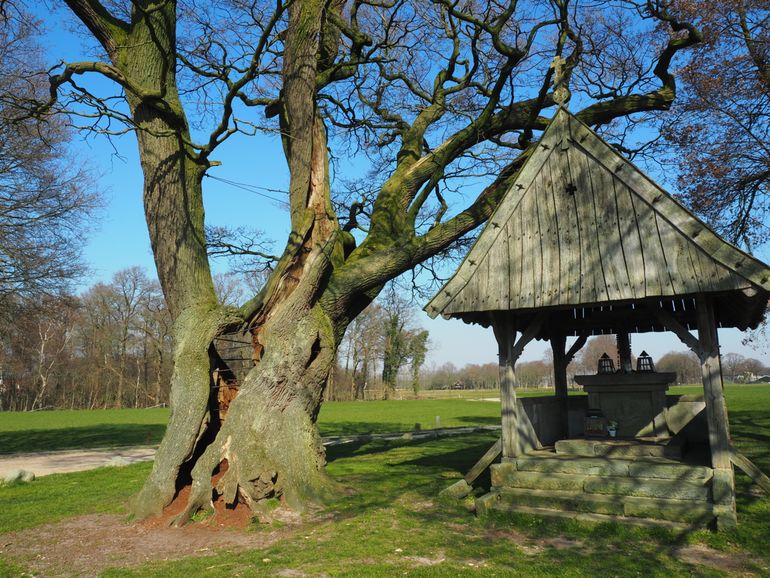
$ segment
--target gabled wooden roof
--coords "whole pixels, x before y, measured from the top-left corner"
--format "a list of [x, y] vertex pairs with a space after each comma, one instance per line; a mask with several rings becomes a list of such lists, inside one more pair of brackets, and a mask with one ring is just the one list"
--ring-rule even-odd
[[770, 267], [725, 241], [580, 121], [564, 109], [559, 110], [538, 145], [454, 276], [424, 308], [432, 318], [439, 314], [475, 320], [478, 312], [533, 310], [541, 308], [592, 307], [605, 304], [690, 296], [700, 293], [729, 294], [740, 291], [742, 299], [750, 298], [760, 304], [751, 318], [734, 324], [739, 326], [756, 325], [763, 315], [770, 290]]

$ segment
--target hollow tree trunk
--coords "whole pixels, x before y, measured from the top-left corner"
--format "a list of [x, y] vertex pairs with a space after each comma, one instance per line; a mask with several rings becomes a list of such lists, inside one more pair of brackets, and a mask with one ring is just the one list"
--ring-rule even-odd
[[209, 405], [211, 370], [209, 351], [210, 343], [222, 324], [223, 316], [219, 311], [203, 308], [195, 309], [191, 308], [182, 313], [174, 324], [175, 347], [173, 352], [174, 366], [171, 382], [170, 406], [171, 412], [166, 432], [156, 454], [152, 471], [139, 493], [132, 498], [131, 511], [134, 516], [141, 518], [160, 513], [163, 507], [170, 503], [177, 491], [178, 481], [184, 465], [193, 455], [196, 443], [205, 432], [210, 420]]
[[[229, 322], [219, 312], [190, 315], [174, 330], [178, 340], [171, 403], [173, 410], [168, 429], [157, 455], [152, 474], [135, 500], [132, 510], [139, 517], [158, 513], [172, 500], [190, 472], [191, 490], [177, 523], [183, 524], [197, 511], [211, 508], [213, 499], [221, 496], [228, 505], [241, 504], [262, 515], [264, 499], [281, 496], [292, 509], [301, 510], [309, 503], [322, 502], [332, 485], [324, 472], [325, 459], [316, 425], [316, 420], [327, 381], [333, 368], [337, 349], [347, 321], [327, 314], [316, 297], [322, 275], [329, 265], [318, 246], [308, 257], [313, 266], [305, 267], [300, 284], [274, 301], [270, 308], [262, 312], [263, 322], [256, 328], [263, 356], [245, 378], [222, 423], [210, 408], [216, 398], [211, 389], [212, 357], [208, 353], [213, 337]], [[215, 488], [211, 477], [223, 471]]]
[[[228, 408], [226, 420], [221, 424], [211, 393], [211, 374], [219, 360], [209, 353], [215, 335], [237, 322], [205, 300], [213, 291], [200, 292], [201, 280], [212, 286], [204, 249], [195, 239], [203, 233], [200, 183], [204, 167], [194, 164], [178, 140], [166, 137], [174, 119], [152, 107], [138, 104], [134, 114], [152, 129], [137, 133], [145, 176], [145, 210], [161, 285], [176, 323], [173, 331], [176, 345], [172, 383], [171, 418], [149, 478], [133, 503], [132, 512], [140, 518], [161, 511], [191, 475], [191, 490], [179, 523], [184, 523], [194, 512], [211, 506], [213, 474], [227, 464], [216, 490], [230, 505], [238, 501], [259, 512], [263, 498], [282, 496], [297, 510], [308, 500], [322, 498], [330, 483], [323, 472], [324, 456], [315, 424], [322, 396], [347, 321], [331, 321], [317, 301], [336, 260], [340, 258], [339, 228], [330, 201], [325, 129], [306, 85], [314, 83], [315, 41], [310, 33], [287, 54], [285, 67], [290, 70], [283, 94], [282, 131], [286, 155], [291, 171], [291, 234], [285, 254], [249, 313], [242, 313], [254, 337], [256, 355], [262, 357], [240, 385], [239, 393]], [[298, 5], [291, 12], [300, 30], [319, 26], [321, 2], [308, 11]]]
[[[192, 471], [192, 491], [185, 511], [178, 520], [184, 522], [196, 511], [210, 507], [213, 496], [221, 495], [227, 504], [243, 503], [259, 514], [265, 498], [283, 496], [290, 507], [301, 511], [308, 502], [322, 501], [331, 485], [324, 472], [325, 457], [315, 423], [326, 383], [333, 367], [338, 341], [330, 320], [318, 305], [313, 306], [293, 296], [278, 306], [268, 323], [263, 326], [260, 334], [265, 354], [258, 364], [250, 371], [228, 410], [227, 418], [213, 441], [196, 463]], [[226, 465], [226, 471], [212, 491], [212, 474], [217, 468], [224, 470]]]

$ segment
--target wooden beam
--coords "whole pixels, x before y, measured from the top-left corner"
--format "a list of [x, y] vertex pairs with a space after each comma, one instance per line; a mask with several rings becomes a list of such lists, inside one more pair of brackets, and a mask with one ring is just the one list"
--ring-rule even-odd
[[515, 364], [518, 359], [521, 355], [526, 345], [536, 337], [544, 323], [546, 316], [544, 313], [538, 313], [532, 320], [523, 333], [522, 336], [514, 345], [511, 352], [511, 361], [512, 365]]
[[566, 349], [566, 335], [562, 334], [551, 335], [550, 341], [553, 355], [555, 394], [557, 398], [567, 398], [567, 381], [566, 370], [568, 363]]
[[477, 462], [462, 479], [441, 491], [439, 495], [443, 497], [450, 497], [456, 499], [462, 499], [471, 493], [473, 489], [472, 484], [492, 463], [500, 454], [502, 450], [502, 437], [498, 439]]
[[619, 331], [616, 335], [616, 340], [618, 352], [620, 358], [619, 363], [619, 369], [626, 373], [631, 373], [633, 369], [631, 357], [631, 344], [629, 335], [627, 331]]
[[576, 340], [570, 348], [566, 355], [567, 365], [572, 361], [574, 357], [583, 347], [586, 344], [588, 337], [587, 333], [582, 335], [578, 336]]
[[502, 438], [499, 438], [467, 473], [464, 477], [464, 481], [469, 485], [473, 483], [494, 461], [500, 454], [502, 450]]
[[559, 419], [562, 425], [563, 436], [567, 438], [569, 434], [568, 419], [568, 392], [567, 367], [569, 362], [566, 350], [566, 336], [562, 334], [551, 335], [551, 344], [553, 355], [554, 383], [555, 389], [555, 395], [559, 403], [559, 410], [560, 414]]
[[728, 416], [724, 396], [717, 330], [714, 316], [713, 303], [709, 297], [700, 293], [696, 299], [699, 339], [702, 350], [701, 363], [712, 463], [714, 474], [712, 481], [712, 491], [714, 503], [718, 508], [717, 521], [718, 526], [731, 526], [736, 524], [735, 505], [735, 488], [730, 449]]
[[496, 315], [492, 322], [499, 352], [499, 374], [501, 406], [503, 458], [515, 457], [518, 444], [516, 387], [516, 377], [514, 367], [515, 363], [513, 352], [516, 333], [515, 325], [509, 315]]
[[533, 318], [523, 332], [521, 337], [516, 341], [516, 327], [511, 316], [507, 314], [492, 314], [492, 323], [499, 350], [499, 374], [502, 420], [502, 435], [503, 457], [508, 458], [514, 457], [519, 453], [518, 412], [518, 406], [516, 394], [517, 382], [515, 371], [515, 363], [522, 353], [525, 346], [537, 335], [544, 323], [547, 316], [541, 312]]
[[551, 335], [551, 345], [553, 354], [554, 374], [555, 396], [559, 400], [560, 420], [563, 425], [563, 434], [565, 437], [569, 436], [569, 404], [568, 391], [567, 368], [569, 364], [577, 353], [580, 351], [587, 341], [588, 335], [580, 335], [572, 345], [569, 350], [565, 352], [566, 346], [566, 334], [555, 333]]
[[743, 454], [734, 447], [730, 446], [730, 454], [732, 463], [739, 468], [745, 473], [770, 496], [770, 478], [763, 473], [760, 469]]
[[726, 406], [724, 398], [718, 339], [711, 300], [704, 295], [698, 297], [698, 318], [700, 346], [702, 350], [700, 359], [701, 363], [704, 388], [704, 395], [709, 425], [709, 435], [712, 448], [712, 465], [716, 468], [730, 468], [729, 443], [729, 429]]
[[703, 357], [703, 349], [700, 341], [696, 338], [672, 315], [663, 309], [650, 307], [650, 312], [667, 328], [676, 334], [679, 339], [697, 355], [699, 359]]
[[[650, 315], [650, 311], [639, 306], [636, 310], [623, 309], [619, 307], [612, 311], [602, 311], [586, 308], [585, 317], [570, 319], [561, 326], [562, 330], [569, 335], [573, 334], [578, 335], [605, 332], [602, 334], [616, 334], [621, 331], [639, 332], [658, 331], [662, 329], [662, 324]], [[695, 324], [694, 315], [688, 311], [681, 314], [684, 322]], [[578, 309], [578, 314], [583, 313], [582, 309]]]

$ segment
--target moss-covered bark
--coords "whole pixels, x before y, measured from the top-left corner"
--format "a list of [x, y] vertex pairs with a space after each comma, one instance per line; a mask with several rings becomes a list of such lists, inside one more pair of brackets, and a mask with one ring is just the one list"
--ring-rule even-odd
[[170, 405], [172, 410], [164, 437], [156, 454], [152, 471], [141, 490], [132, 500], [131, 508], [132, 514], [140, 518], [159, 513], [175, 496], [183, 466], [192, 458], [198, 440], [202, 438], [211, 421], [209, 402], [211, 391], [211, 363], [209, 351], [212, 341], [225, 320], [223, 312], [216, 309], [190, 309], [184, 311], [175, 321], [173, 332], [175, 338], [174, 359], [174, 369], [172, 377]]
[[[282, 495], [294, 509], [323, 496], [329, 484], [323, 472], [324, 454], [315, 424], [323, 393], [334, 362], [337, 346], [347, 323], [347, 316], [331, 318], [318, 302], [326, 281], [341, 253], [338, 224], [330, 203], [326, 133], [309, 86], [314, 82], [318, 37], [307, 29], [319, 29], [324, 2], [293, 4], [287, 50], [281, 119], [285, 152], [291, 171], [290, 191], [292, 232], [284, 255], [259, 298], [240, 311], [243, 321], [248, 323], [261, 358], [244, 380], [223, 424], [208, 414], [210, 366], [207, 351], [216, 332], [226, 325], [222, 316], [199, 305], [204, 293], [171, 296], [180, 300], [180, 317], [192, 322], [175, 326], [175, 338], [181, 342], [172, 389], [173, 415], [152, 474], [134, 503], [133, 513], [143, 517], [168, 504], [189, 468], [192, 486], [190, 496], [178, 523], [183, 523], [197, 510], [211, 506], [213, 473], [227, 466], [214, 491], [231, 504], [242, 502], [258, 512], [264, 499]], [[140, 150], [155, 151], [146, 166], [145, 206], [160, 274], [184, 275], [183, 288], [197, 287], [194, 277], [201, 274], [210, 279], [209, 269], [192, 258], [186, 263], [169, 250], [183, 242], [194, 248], [196, 234], [202, 230], [202, 208], [197, 206], [197, 191], [192, 203], [185, 195], [174, 195], [178, 199], [186, 198], [186, 217], [191, 223], [192, 238], [180, 225], [177, 237], [169, 237], [165, 220], [180, 221], [180, 210], [165, 200], [169, 174], [157, 154], [169, 143], [157, 130], [140, 135]], [[194, 182], [186, 181], [188, 189], [195, 184], [196, 168], [181, 154], [173, 171], [186, 176], [190, 170]]]

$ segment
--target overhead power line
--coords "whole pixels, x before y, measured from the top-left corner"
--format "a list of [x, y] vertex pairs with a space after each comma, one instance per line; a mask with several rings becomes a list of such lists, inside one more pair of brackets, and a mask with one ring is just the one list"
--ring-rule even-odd
[[231, 186], [251, 193], [271, 200], [283, 204], [287, 204], [289, 200], [275, 197], [261, 191], [264, 191], [288, 195], [288, 191], [257, 186], [245, 183], [242, 183], [219, 177], [206, 174], [205, 176]]

